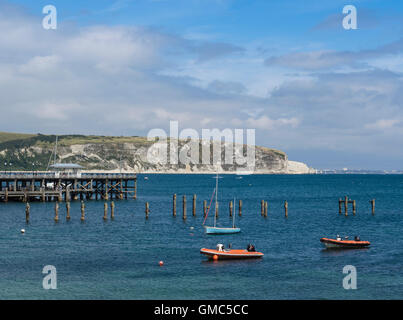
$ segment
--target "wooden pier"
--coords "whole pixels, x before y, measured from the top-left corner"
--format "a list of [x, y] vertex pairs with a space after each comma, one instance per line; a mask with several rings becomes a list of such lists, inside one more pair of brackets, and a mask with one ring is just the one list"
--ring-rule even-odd
[[137, 192], [137, 178], [136, 174], [120, 173], [75, 173], [71, 174], [56, 172], [0, 172], [0, 201], [6, 202], [9, 201], [60, 201], [83, 200], [104, 200], [136, 198]]

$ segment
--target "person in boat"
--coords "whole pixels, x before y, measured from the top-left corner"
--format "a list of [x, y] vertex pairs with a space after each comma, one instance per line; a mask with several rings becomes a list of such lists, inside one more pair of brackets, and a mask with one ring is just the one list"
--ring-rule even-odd
[[222, 244], [217, 244], [217, 251], [224, 251], [224, 245]]
[[252, 244], [248, 244], [247, 249], [248, 252], [255, 252], [256, 250], [254, 245]]
[[356, 241], [360, 241], [360, 237], [359, 236], [355, 236], [354, 240]]
[[340, 235], [337, 235], [336, 239], [337, 241], [341, 241], [341, 239]]

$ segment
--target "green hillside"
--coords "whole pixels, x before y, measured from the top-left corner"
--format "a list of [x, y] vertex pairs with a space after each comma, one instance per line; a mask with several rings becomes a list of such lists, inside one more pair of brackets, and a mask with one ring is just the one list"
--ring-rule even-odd
[[35, 134], [24, 134], [16, 133], [0, 132], [0, 143], [8, 141], [25, 139], [36, 136]]
[[[46, 170], [50, 158], [55, 145], [56, 135], [30, 134], [24, 134], [0, 132], [0, 171], [9, 170]], [[103, 146], [110, 145], [114, 145], [126, 143], [131, 143], [137, 146], [146, 146], [152, 144], [146, 138], [137, 136], [131, 137], [119, 136], [121, 137], [107, 136], [64, 135], [58, 136], [58, 146], [61, 148], [76, 145], [93, 144]], [[32, 152], [33, 147], [41, 148], [41, 152]]]

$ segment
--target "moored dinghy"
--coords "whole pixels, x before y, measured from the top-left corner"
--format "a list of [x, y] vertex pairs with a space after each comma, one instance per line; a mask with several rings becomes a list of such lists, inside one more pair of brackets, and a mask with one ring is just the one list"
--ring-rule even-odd
[[337, 239], [325, 238], [321, 238], [320, 241], [324, 244], [326, 248], [331, 249], [335, 249], [340, 248], [345, 249], [364, 248], [369, 246], [371, 242], [367, 241], [362, 241], [357, 235], [353, 240], [349, 240], [347, 236], [344, 240], [339, 235], [335, 238]]
[[264, 254], [256, 251], [254, 246], [250, 244], [246, 250], [240, 249], [224, 249], [224, 246], [222, 244], [218, 244], [216, 249], [212, 249], [202, 248], [199, 253], [206, 255], [210, 259], [214, 260], [231, 259], [244, 259], [263, 258]]
[[228, 234], [237, 233], [241, 231], [241, 229], [236, 227], [229, 228], [217, 227], [211, 227], [205, 226], [205, 232], [208, 234]]
[[[241, 229], [237, 227], [235, 227], [235, 212], [233, 215], [233, 226], [231, 227], [217, 227], [216, 224], [216, 214], [214, 217], [214, 226], [204, 226], [206, 234], [229, 234], [238, 233], [242, 230]], [[213, 192], [213, 196], [214, 196], [215, 193], [215, 202], [217, 205], [218, 201], [217, 197], [218, 191], [218, 174], [217, 172], [216, 181], [216, 187]], [[213, 197], [211, 198], [210, 202], [209, 209], [203, 223], [204, 224], [208, 216], [208, 215], [211, 205]], [[234, 199], [234, 205], [235, 203], [235, 197]]]

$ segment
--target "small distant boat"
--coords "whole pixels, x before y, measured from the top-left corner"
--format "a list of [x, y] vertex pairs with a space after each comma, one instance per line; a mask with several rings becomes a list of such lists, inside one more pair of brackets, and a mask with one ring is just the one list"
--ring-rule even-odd
[[224, 249], [222, 244], [218, 244], [216, 249], [201, 248], [200, 253], [208, 257], [208, 259], [214, 260], [233, 259], [252, 259], [261, 258], [265, 255], [263, 253], [255, 251], [254, 245], [249, 245], [247, 250], [239, 249]]
[[148, 177], [146, 176], [145, 175], [144, 180], [148, 180]]
[[[216, 215], [214, 215], [214, 226], [204, 226], [206, 234], [229, 234], [238, 233], [242, 230], [239, 228], [235, 227], [235, 212], [233, 215], [233, 226], [231, 227], [217, 227], [216, 224]], [[203, 225], [206, 220], [208, 216], [208, 213], [211, 207], [212, 200], [215, 192], [215, 202], [217, 205], [218, 201], [217, 197], [218, 185], [218, 174], [217, 172], [216, 181], [216, 188], [214, 189], [212, 197], [210, 201], [210, 205], [204, 221]], [[234, 205], [235, 203], [235, 198], [234, 200]]]
[[326, 248], [331, 249], [339, 248], [346, 249], [351, 248], [349, 249], [360, 248], [364, 248], [369, 246], [371, 242], [367, 241], [361, 241], [358, 236], [357, 238], [356, 236], [354, 240], [350, 240], [347, 238], [343, 240], [339, 235], [336, 239], [326, 238], [321, 238], [320, 241], [324, 244]]

